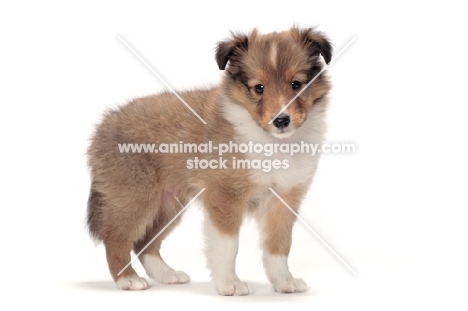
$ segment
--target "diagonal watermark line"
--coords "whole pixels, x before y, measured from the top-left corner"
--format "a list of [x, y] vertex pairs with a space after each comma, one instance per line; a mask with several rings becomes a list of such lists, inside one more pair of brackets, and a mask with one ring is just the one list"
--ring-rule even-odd
[[202, 123], [206, 125], [207, 124], [195, 111], [174, 89], [164, 81], [161, 77], [144, 59], [126, 42], [121, 36], [118, 36], [119, 40], [141, 61], [153, 74], [185, 105]]
[[270, 120], [268, 124], [270, 124], [282, 113], [288, 108], [290, 104], [302, 94], [319, 76], [338, 58], [343, 51], [347, 49], [356, 38], [354, 36], [336, 55], [329, 63], [329, 64], [324, 66], [316, 76], [302, 88], [302, 90], [297, 93], [274, 117]]
[[345, 265], [347, 269], [355, 275], [357, 275], [357, 273], [343, 260], [325, 241], [300, 217], [283, 199], [271, 188], [268, 189], [287, 207], [314, 235], [339, 261], [344, 265]]
[[180, 203], [179, 199], [176, 196], [175, 198], [182, 208], [183, 206], [182, 210], [177, 213], [172, 220], [167, 223], [161, 230], [158, 234], [157, 234], [136, 254], [130, 261], [117, 275], [118, 276], [124, 272], [133, 262], [135, 260], [157, 239], [181, 214], [203, 193], [206, 189], [207, 188], [203, 188], [191, 201], [184, 206]]

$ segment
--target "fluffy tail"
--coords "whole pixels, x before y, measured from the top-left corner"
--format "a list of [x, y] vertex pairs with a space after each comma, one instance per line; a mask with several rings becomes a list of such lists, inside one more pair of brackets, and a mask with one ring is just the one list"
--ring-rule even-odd
[[95, 190], [93, 186], [94, 186], [94, 181], [91, 186], [87, 207], [87, 220], [88, 230], [91, 236], [95, 240], [102, 240], [101, 236], [100, 231], [101, 233], [102, 217], [102, 210], [101, 210], [103, 203], [103, 195]]

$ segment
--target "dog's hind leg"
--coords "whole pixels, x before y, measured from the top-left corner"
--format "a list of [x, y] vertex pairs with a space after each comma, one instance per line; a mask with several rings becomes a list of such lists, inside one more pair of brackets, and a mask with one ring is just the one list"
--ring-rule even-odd
[[104, 236], [103, 241], [105, 246], [108, 265], [112, 276], [118, 287], [125, 290], [142, 290], [147, 289], [148, 285], [145, 279], [138, 276], [130, 264], [125, 270], [124, 267], [129, 264], [131, 259], [130, 254], [133, 242]]
[[186, 283], [190, 281], [190, 277], [185, 272], [172, 269], [162, 258], [160, 254], [160, 249], [162, 242], [165, 238], [178, 224], [180, 222], [181, 216], [176, 219], [163, 231], [164, 227], [172, 220], [182, 208], [177, 200], [171, 192], [165, 193], [161, 198], [161, 207], [152, 225], [147, 231], [145, 237], [136, 243], [135, 242], [134, 249], [135, 253], [139, 253], [143, 250], [139, 258], [148, 276], [158, 282], [166, 284], [175, 284]]
[[119, 191], [115, 191], [113, 196], [108, 196], [103, 209], [101, 234], [103, 242], [105, 246], [108, 265], [113, 278], [119, 288], [127, 290], [142, 290], [148, 287], [146, 280], [139, 277], [131, 265], [131, 258], [130, 254], [134, 246], [135, 242], [141, 240], [147, 229], [153, 222], [157, 214], [157, 206], [153, 203], [157, 196], [153, 195], [142, 195], [148, 192], [142, 191], [138, 196], [133, 188], [126, 188]]

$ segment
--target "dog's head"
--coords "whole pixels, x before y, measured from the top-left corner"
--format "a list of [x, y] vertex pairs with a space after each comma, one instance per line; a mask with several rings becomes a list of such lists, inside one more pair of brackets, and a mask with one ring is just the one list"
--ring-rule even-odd
[[[306, 86], [322, 69], [323, 63], [320, 59], [320, 54], [328, 65], [332, 55], [332, 46], [325, 36], [312, 28], [304, 29], [294, 27], [287, 31], [278, 33], [260, 34], [255, 30], [248, 35], [233, 33], [231, 39], [219, 43], [216, 53], [216, 58], [219, 68], [227, 71], [222, 86], [224, 93], [229, 99], [245, 108], [259, 126], [276, 137], [283, 138], [291, 136], [304, 122], [314, 102], [323, 97], [330, 90], [330, 85], [326, 77], [322, 74], [316, 78], [310, 86]], [[298, 97], [279, 115], [277, 114], [296, 96]]]

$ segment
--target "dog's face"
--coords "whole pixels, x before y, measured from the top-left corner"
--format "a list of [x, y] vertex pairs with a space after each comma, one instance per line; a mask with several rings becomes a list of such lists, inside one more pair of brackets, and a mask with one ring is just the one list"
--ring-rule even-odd
[[[233, 34], [232, 39], [219, 43], [216, 55], [217, 64], [222, 71], [226, 68], [226, 76], [222, 86], [225, 95], [237, 104], [241, 105], [247, 110], [258, 125], [275, 137], [284, 138], [291, 136], [305, 121], [308, 113], [315, 101], [325, 95], [329, 91], [330, 86], [325, 76], [320, 75], [309, 87], [305, 87], [321, 70], [323, 65], [319, 58], [321, 54], [326, 63], [330, 63], [332, 50], [330, 42], [320, 33], [312, 29], [301, 29], [294, 27], [288, 31], [261, 35], [254, 30], [250, 35]], [[302, 89], [304, 91], [278, 116], [272, 120]]]

